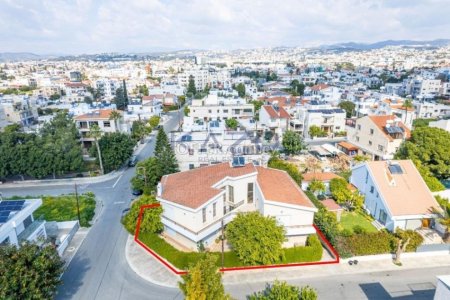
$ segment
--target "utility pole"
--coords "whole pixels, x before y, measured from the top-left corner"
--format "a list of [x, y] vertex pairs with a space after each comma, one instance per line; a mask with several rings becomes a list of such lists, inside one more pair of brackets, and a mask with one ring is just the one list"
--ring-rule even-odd
[[77, 210], [78, 220], [80, 224], [80, 216], [79, 201], [77, 189], [77, 185], [75, 182], [75, 193], [77, 208]]

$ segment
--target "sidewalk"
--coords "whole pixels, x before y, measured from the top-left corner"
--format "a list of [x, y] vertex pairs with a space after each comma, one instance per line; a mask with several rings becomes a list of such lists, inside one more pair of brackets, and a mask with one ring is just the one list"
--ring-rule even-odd
[[[343, 260], [338, 264], [295, 267], [288, 267], [269, 269], [265, 269], [225, 272], [223, 275], [223, 281], [225, 285], [243, 284], [242, 282], [252, 283], [259, 282], [268, 282], [276, 279], [281, 280], [288, 280], [328, 276], [339, 276], [349, 274], [358, 274], [376, 272], [423, 268], [433, 267], [450, 266], [450, 254], [446, 251], [436, 252], [416, 253], [404, 253], [401, 260], [403, 265], [401, 266], [393, 265], [391, 254], [359, 257], [355, 257], [350, 260], [358, 259], [358, 264], [350, 266], [348, 260]], [[179, 276], [175, 275], [135, 242], [132, 236], [129, 236], [125, 250], [128, 263], [135, 273], [136, 273], [144, 279], [158, 285], [169, 287], [177, 287], [177, 282], [181, 280]]]
[[82, 244], [84, 240], [89, 232], [90, 228], [82, 227], [80, 227], [73, 237], [63, 254], [62, 257], [65, 263], [65, 268], [67, 268], [71, 261]]

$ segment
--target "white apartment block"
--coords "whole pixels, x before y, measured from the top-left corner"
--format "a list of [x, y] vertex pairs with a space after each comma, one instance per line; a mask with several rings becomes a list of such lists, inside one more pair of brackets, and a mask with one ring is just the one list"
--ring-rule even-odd
[[178, 84], [182, 86], [187, 87], [189, 82], [190, 77], [192, 76], [194, 80], [196, 88], [199, 91], [203, 90], [205, 87], [211, 83], [209, 73], [209, 71], [205, 69], [196, 69], [192, 70], [187, 70], [182, 73], [179, 73], [177, 76]]
[[434, 118], [443, 117], [449, 115], [450, 115], [450, 106], [433, 102], [420, 101], [416, 101], [415, 100], [414, 105], [416, 116], [416, 118]]
[[190, 111], [189, 116], [196, 120], [224, 120], [233, 118], [238, 119], [252, 118], [254, 115], [254, 105], [245, 101], [247, 100], [238, 97], [228, 98], [210, 94], [206, 97], [202, 99], [193, 99], [192, 103], [189, 107]]
[[434, 96], [438, 95], [441, 89], [441, 81], [436, 79], [415, 79], [411, 81], [410, 86], [410, 92], [413, 97], [418, 98], [416, 97]]
[[114, 98], [116, 94], [116, 90], [120, 87], [122, 87], [122, 82], [120, 81], [111, 79], [103, 78], [104, 79], [99, 79], [95, 81], [94, 86], [95, 89], [97, 89], [101, 96], [108, 100], [110, 100]]
[[338, 132], [345, 131], [345, 127], [346, 113], [343, 109], [333, 107], [330, 105], [320, 102], [315, 101], [311, 101], [305, 108], [299, 110], [299, 115], [298, 120], [300, 121], [299, 124], [303, 124], [303, 133], [304, 137], [311, 138], [309, 134], [309, 130], [311, 126], [316, 126], [325, 132], [329, 136], [333, 136], [334, 133]]

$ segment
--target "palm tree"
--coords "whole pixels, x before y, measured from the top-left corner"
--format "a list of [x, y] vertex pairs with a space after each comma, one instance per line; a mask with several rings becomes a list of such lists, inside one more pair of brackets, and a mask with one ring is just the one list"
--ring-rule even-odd
[[105, 174], [104, 173], [103, 163], [102, 161], [101, 150], [98, 141], [102, 134], [102, 133], [99, 126], [95, 124], [90, 127], [90, 131], [89, 136], [94, 138], [99, 160], [100, 167], [101, 171], [101, 175]]
[[413, 104], [411, 99], [407, 99], [403, 102], [402, 107], [405, 111], [405, 120], [404, 124], [406, 125], [408, 112], [408, 109], [413, 107]]
[[113, 110], [110, 114], [109, 120], [114, 120], [115, 128], [116, 133], [118, 130], [119, 132], [118, 127], [117, 120], [121, 120], [119, 119], [123, 116], [116, 110]]

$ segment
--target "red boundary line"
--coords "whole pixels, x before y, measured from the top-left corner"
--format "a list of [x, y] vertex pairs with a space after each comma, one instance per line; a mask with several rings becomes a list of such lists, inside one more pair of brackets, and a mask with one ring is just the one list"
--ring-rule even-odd
[[[294, 263], [288, 264], [262, 265], [256, 266], [234, 267], [220, 268], [219, 271], [223, 272], [247, 270], [279, 268], [288, 267], [320, 265], [335, 264], [340, 262], [339, 254], [337, 252], [317, 226], [314, 223], [313, 226], [322, 241], [325, 245], [332, 253], [335, 258], [333, 261], [316, 262]], [[139, 234], [142, 216], [145, 209], [149, 208], [153, 208], [160, 207], [160, 203], [153, 203], [155, 204], [144, 205], [140, 207], [134, 239], [136, 243], [142, 247], [160, 262], [170, 270], [174, 273], [178, 275], [184, 275], [188, 273], [187, 271], [183, 270], [179, 270], [146, 245], [139, 240]]]

